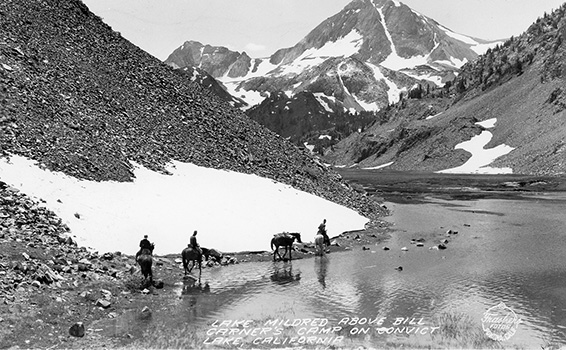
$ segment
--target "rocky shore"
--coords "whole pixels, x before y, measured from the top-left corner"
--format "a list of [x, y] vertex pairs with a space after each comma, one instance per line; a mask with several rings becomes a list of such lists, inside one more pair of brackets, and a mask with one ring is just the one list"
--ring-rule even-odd
[[[154, 257], [154, 281], [152, 285], [144, 281], [133, 256], [125, 255], [118, 252], [93, 252], [76, 244], [68, 227], [53, 213], [15, 189], [0, 182], [0, 348], [83, 348], [118, 347], [131, 339], [119, 339], [97, 332], [93, 325], [117, 317], [134, 308], [143, 317], [144, 308], [140, 305], [152, 304], [151, 297], [167, 291], [177, 282], [182, 280], [184, 275], [179, 254]], [[362, 249], [361, 245], [375, 244], [387, 236], [385, 224], [377, 223], [365, 230], [344, 233], [332, 239], [333, 245], [329, 248], [330, 252], [352, 249]], [[202, 265], [204, 269], [239, 263], [269, 261], [273, 258], [272, 251], [226, 253], [220, 262], [209, 261]], [[314, 257], [314, 245], [306, 243], [293, 252], [293, 259]], [[305, 242], [312, 241], [312, 237], [302, 237]]]

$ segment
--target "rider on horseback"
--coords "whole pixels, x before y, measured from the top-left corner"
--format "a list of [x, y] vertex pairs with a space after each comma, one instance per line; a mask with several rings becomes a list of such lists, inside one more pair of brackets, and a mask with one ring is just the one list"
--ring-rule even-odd
[[326, 219], [323, 219], [323, 222], [319, 225], [318, 230], [318, 234], [320, 234], [324, 236], [324, 242], [328, 247], [330, 244], [330, 240], [327, 234], [326, 227]]
[[197, 230], [195, 230], [193, 234], [190, 238], [190, 242], [188, 246], [199, 252], [201, 255], [202, 253], [202, 251], [198, 243], [197, 242], [196, 236], [197, 234]]
[[150, 242], [147, 238], [148, 238], [148, 235], [144, 235], [144, 237], [140, 242], [139, 246], [140, 248], [138, 252], [136, 254], [136, 260], [141, 253], [143, 249], [148, 249], [152, 252], [154, 248], [154, 244]]

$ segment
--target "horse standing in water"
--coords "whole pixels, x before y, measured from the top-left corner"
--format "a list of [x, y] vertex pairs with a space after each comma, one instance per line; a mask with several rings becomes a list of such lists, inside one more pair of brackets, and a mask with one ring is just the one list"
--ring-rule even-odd
[[[183, 250], [181, 254], [182, 256], [182, 261], [184, 269], [186, 275], [191, 272], [192, 268], [198, 263], [199, 273], [199, 278], [200, 280], [202, 269], [202, 260], [203, 254], [197, 250], [189, 246]], [[192, 267], [188, 268], [189, 262], [193, 262]]]
[[323, 235], [320, 233], [318, 233], [315, 237], [315, 254], [317, 255], [324, 256], [325, 254], [325, 246], [326, 244], [324, 235]]
[[141, 271], [146, 281], [149, 275], [149, 282], [151, 283], [153, 282], [152, 277], [152, 252], [154, 247], [153, 244], [151, 249], [147, 248], [143, 248], [141, 251], [140, 255], [138, 256], [136, 260], [139, 265], [140, 265]]
[[[277, 260], [275, 257], [277, 254], [282, 261], [287, 254], [289, 251], [289, 260], [292, 260], [291, 253], [292, 249], [292, 245], [296, 238], [298, 243], [302, 243], [300, 233], [280, 233], [273, 236], [271, 243], [271, 249], [274, 250], [273, 261]], [[279, 247], [284, 245], [285, 252], [282, 258], [279, 252]]]

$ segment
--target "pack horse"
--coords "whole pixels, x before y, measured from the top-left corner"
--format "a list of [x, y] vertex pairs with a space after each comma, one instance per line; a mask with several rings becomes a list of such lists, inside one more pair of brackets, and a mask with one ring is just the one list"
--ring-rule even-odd
[[[302, 243], [300, 233], [288, 233], [284, 232], [286, 233], [281, 233], [275, 234], [271, 241], [271, 249], [274, 250], [273, 261], [277, 260], [276, 259], [276, 254], [282, 260], [286, 260], [284, 259], [288, 251], [289, 256], [289, 260], [292, 260], [291, 252], [292, 250], [292, 245], [296, 239], [298, 243]], [[279, 248], [284, 246], [285, 250], [283, 257], [279, 254]]]

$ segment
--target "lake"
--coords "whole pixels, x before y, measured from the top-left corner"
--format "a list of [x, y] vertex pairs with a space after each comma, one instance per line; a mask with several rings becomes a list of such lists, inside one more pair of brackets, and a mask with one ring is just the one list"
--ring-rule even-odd
[[[389, 173], [383, 174], [373, 171], [352, 171], [341, 174], [349, 181], [354, 181], [367, 190], [369, 195], [381, 196], [392, 213], [385, 219], [391, 223], [390, 238], [379, 244], [314, 258], [282, 262], [249, 263], [203, 270], [200, 285], [191, 279], [178, 282], [165, 303], [153, 313], [150, 322], [126, 316], [114, 326], [116, 334], [137, 331], [141, 339], [136, 341], [137, 346], [162, 347], [258, 348], [321, 347], [473, 347], [536, 348], [566, 346], [566, 194], [563, 190], [563, 179], [512, 176], [472, 176]], [[488, 337], [486, 329], [495, 337], [503, 337], [497, 343]], [[329, 231], [333, 222], [340, 218], [329, 218]]]

